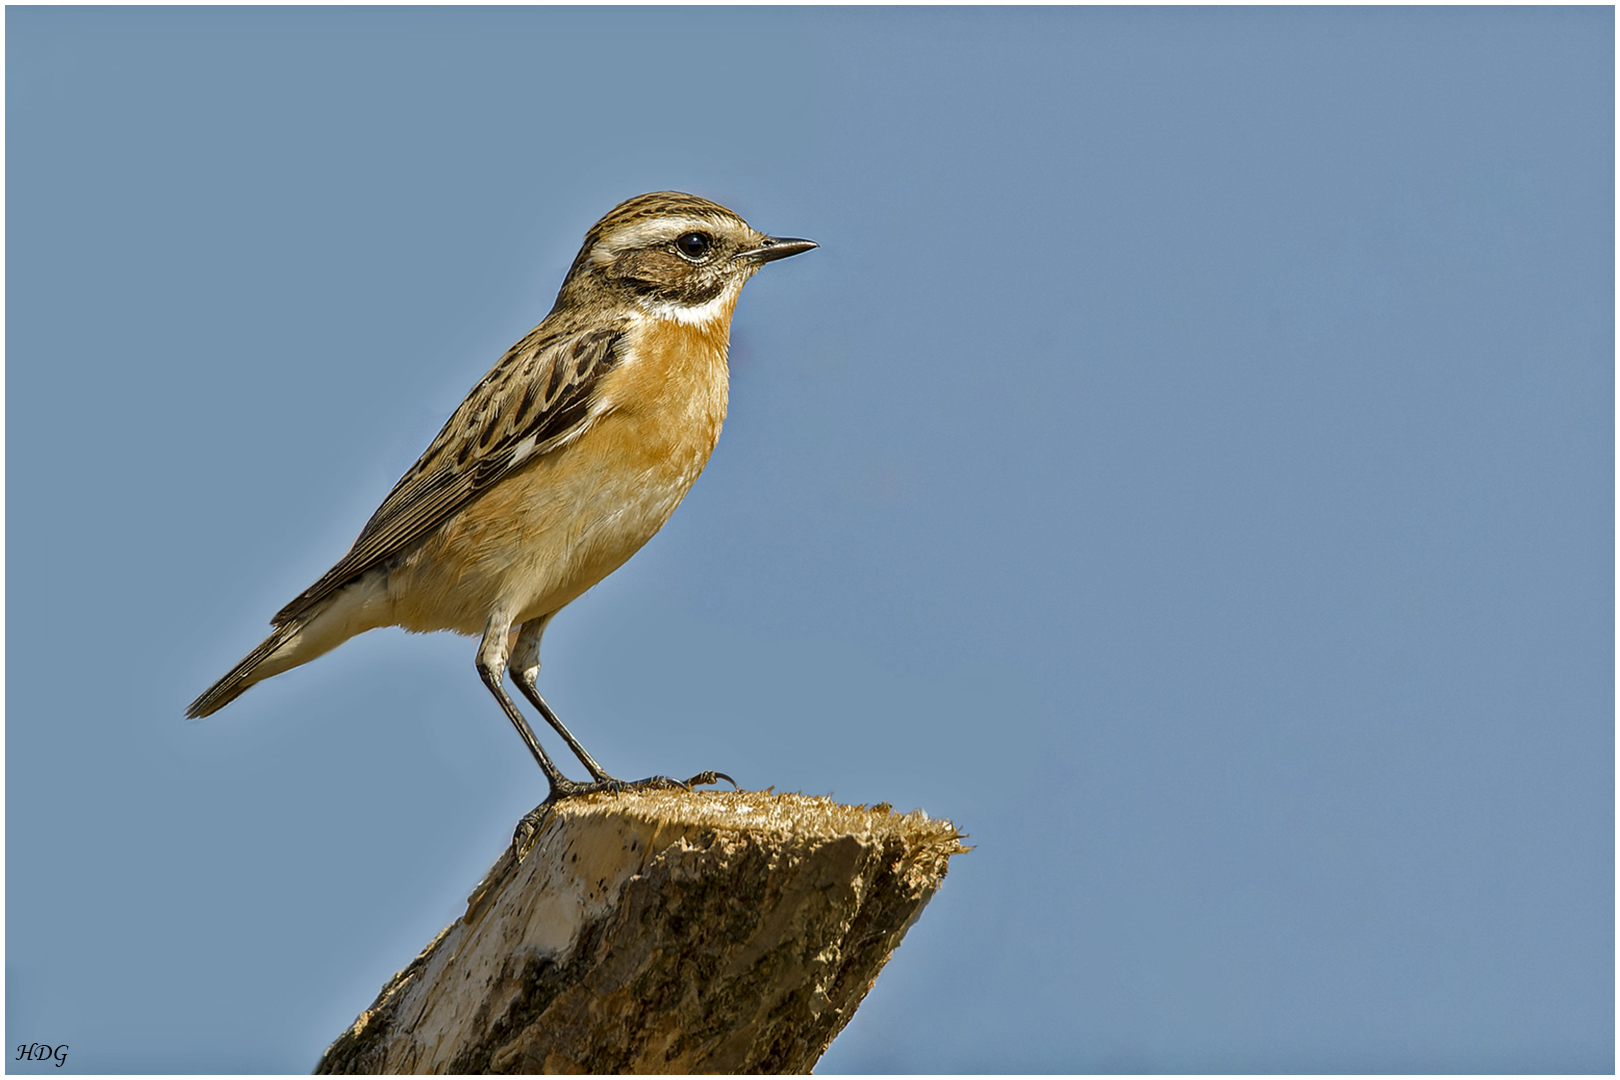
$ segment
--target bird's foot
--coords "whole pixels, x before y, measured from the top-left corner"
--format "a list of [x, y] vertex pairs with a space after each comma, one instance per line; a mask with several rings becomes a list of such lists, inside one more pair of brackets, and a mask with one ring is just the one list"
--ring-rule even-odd
[[604, 774], [590, 782], [581, 783], [564, 778], [552, 782], [551, 792], [544, 805], [553, 804], [563, 799], [598, 793], [618, 794], [625, 792], [664, 790], [675, 788], [689, 790], [698, 785], [711, 784], [724, 780], [736, 788], [737, 784], [729, 775], [712, 770], [706, 770], [683, 781], [665, 776], [654, 776], [636, 780], [621, 780]]

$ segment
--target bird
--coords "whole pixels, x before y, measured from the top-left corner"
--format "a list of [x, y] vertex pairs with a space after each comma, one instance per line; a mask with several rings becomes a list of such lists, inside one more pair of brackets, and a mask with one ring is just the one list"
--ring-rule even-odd
[[[661, 776], [626, 782], [608, 774], [570, 732], [536, 689], [541, 637], [555, 614], [622, 565], [661, 528], [694, 483], [716, 446], [728, 405], [730, 322], [742, 287], [763, 265], [817, 248], [813, 240], [765, 235], [719, 203], [683, 192], [663, 191], [636, 196], [614, 207], [588, 231], [547, 316], [495, 362], [369, 519], [346, 555], [271, 619], [272, 634], [187, 707], [189, 719], [212, 715], [258, 682], [309, 662], [367, 630], [394, 625], [412, 632], [448, 631], [479, 638], [475, 668], [548, 780], [548, 801], [598, 792], [712, 783], [726, 775], [709, 771], [682, 782]], [[502, 682], [505, 672], [591, 775], [586, 783], [570, 779], [553, 763]]]

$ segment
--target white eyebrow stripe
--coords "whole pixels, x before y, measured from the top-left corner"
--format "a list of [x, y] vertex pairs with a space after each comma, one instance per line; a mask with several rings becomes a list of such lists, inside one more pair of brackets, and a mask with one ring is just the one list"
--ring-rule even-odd
[[595, 244], [591, 250], [590, 261], [599, 264], [609, 261], [622, 251], [669, 240], [690, 231], [715, 231], [725, 227], [718, 219], [683, 215], [660, 217], [615, 228]]

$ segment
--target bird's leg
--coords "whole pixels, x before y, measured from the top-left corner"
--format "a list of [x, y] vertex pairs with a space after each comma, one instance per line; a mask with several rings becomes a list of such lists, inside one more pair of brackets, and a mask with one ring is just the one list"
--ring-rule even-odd
[[698, 785], [715, 783], [722, 778], [736, 787], [735, 781], [725, 774], [707, 770], [684, 781], [661, 776], [654, 776], [635, 781], [618, 780], [607, 773], [583, 747], [561, 721], [539, 693], [537, 687], [537, 677], [540, 666], [539, 648], [542, 635], [551, 615], [527, 621], [521, 627], [509, 661], [509, 669], [515, 683], [553, 729], [561, 736], [578, 759], [587, 769], [595, 782], [590, 785], [573, 785], [579, 792], [603, 790], [611, 791], [651, 789], [673, 787], [691, 788]]
[[540, 666], [539, 647], [542, 634], [551, 617], [548, 615], [522, 624], [509, 663], [509, 669], [516, 684], [525, 696], [537, 709], [549, 725], [562, 737], [576, 757], [587, 769], [595, 781], [607, 783], [622, 783], [609, 775], [582, 746], [556, 715], [537, 690], [537, 677]]
[[497, 612], [490, 617], [477, 654], [477, 666], [481, 679], [497, 700], [547, 778], [550, 788], [546, 802], [550, 803], [560, 794], [568, 794], [580, 786], [566, 778], [554, 764], [539, 743], [533, 731], [505, 690], [502, 684], [503, 671], [506, 665], [510, 616]]

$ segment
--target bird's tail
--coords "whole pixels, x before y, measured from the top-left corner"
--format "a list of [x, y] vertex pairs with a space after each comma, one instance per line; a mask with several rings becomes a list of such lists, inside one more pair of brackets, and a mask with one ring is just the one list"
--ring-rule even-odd
[[279, 626], [271, 635], [191, 704], [185, 713], [188, 718], [196, 719], [208, 716], [232, 701], [257, 682], [284, 669], [280, 664], [272, 671], [259, 672], [260, 667], [301, 631], [304, 626], [303, 620], [295, 618]]

